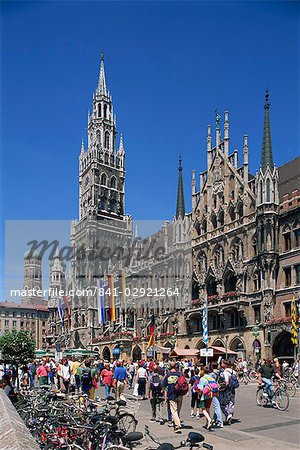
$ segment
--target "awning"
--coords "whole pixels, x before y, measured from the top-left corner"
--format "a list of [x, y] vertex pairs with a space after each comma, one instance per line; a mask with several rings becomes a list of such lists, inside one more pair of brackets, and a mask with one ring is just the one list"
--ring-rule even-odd
[[[223, 347], [210, 346], [207, 348], [212, 348], [214, 350], [214, 354], [219, 355], [226, 355], [226, 349]], [[227, 349], [227, 355], [237, 355], [237, 352], [233, 351], [229, 349]]]
[[174, 348], [172, 351], [170, 356], [179, 356], [194, 357], [199, 356], [199, 349], [188, 349]]
[[155, 352], [161, 353], [164, 354], [170, 354], [170, 353], [172, 349], [167, 347], [163, 347], [156, 345], [154, 348]]

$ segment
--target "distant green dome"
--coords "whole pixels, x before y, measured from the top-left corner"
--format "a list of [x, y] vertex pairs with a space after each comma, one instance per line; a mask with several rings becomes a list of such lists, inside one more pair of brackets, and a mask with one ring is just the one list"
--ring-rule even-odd
[[32, 251], [30, 250], [26, 250], [28, 251], [25, 251], [24, 255], [24, 259], [26, 259], [30, 257], [31, 258], [38, 259], [42, 259], [40, 255], [40, 251], [36, 250], [35, 250], [32, 255]]

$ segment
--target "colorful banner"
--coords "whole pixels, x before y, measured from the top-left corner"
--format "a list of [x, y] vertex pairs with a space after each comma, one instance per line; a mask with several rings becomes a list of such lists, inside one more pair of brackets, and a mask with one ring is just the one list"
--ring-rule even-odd
[[207, 347], [208, 343], [208, 334], [207, 317], [207, 299], [204, 300], [203, 309], [202, 321], [203, 335], [203, 341]]
[[111, 275], [108, 275], [108, 285], [110, 292], [109, 296], [110, 298], [110, 320], [113, 322], [115, 322], [116, 318], [115, 308], [114, 291], [114, 277], [111, 273]]
[[292, 298], [291, 311], [291, 320], [292, 324], [291, 333], [292, 334], [291, 339], [292, 343], [296, 346], [298, 345], [298, 332], [297, 319], [298, 319], [297, 314], [297, 310], [295, 298], [294, 294]]
[[104, 298], [104, 294], [103, 279], [100, 279], [99, 281], [98, 302], [98, 318], [99, 324], [100, 324], [104, 325], [106, 321], [105, 320], [105, 313]]
[[63, 327], [64, 324], [63, 313], [62, 302], [60, 297], [58, 300], [58, 310], [59, 316]]
[[147, 349], [152, 346], [154, 346], [155, 342], [155, 319], [154, 312], [151, 317], [150, 326], [150, 335], [147, 346]]

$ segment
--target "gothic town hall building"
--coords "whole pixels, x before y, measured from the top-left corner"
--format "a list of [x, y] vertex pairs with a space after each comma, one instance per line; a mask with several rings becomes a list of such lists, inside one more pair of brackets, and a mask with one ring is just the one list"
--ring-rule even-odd
[[[164, 278], [169, 280], [167, 285], [177, 294], [150, 300], [142, 291], [137, 299], [129, 298], [122, 305], [122, 298], [116, 299], [116, 321], [109, 325], [109, 310], [105, 311], [108, 327], [98, 323], [97, 296], [79, 297], [72, 300], [70, 314], [65, 316], [64, 332], [68, 335], [68, 345], [74, 347], [87, 346], [97, 351], [106, 359], [117, 355], [127, 359], [145, 356], [150, 330], [150, 317], [154, 311], [156, 319], [156, 345], [160, 348], [176, 347], [183, 348], [202, 348], [202, 320], [203, 302], [207, 299], [209, 345], [237, 352], [239, 356], [250, 356], [254, 359], [272, 354], [287, 358], [294, 356], [290, 340], [292, 295], [299, 303], [300, 275], [300, 157], [276, 168], [271, 139], [269, 92], [265, 97], [261, 163], [255, 175], [249, 172], [249, 157], [248, 136], [244, 135], [242, 152], [230, 151], [229, 113], [225, 111], [223, 126], [217, 113], [214, 131], [209, 124], [207, 131], [207, 168], [198, 176], [193, 170], [191, 184], [192, 212], [185, 212], [183, 186], [183, 168], [180, 160], [178, 176], [177, 209], [173, 219], [166, 221], [158, 232], [138, 242], [139, 247], [155, 241], [164, 247], [165, 259], [163, 263], [150, 256], [146, 261], [139, 262], [134, 257], [126, 269], [126, 285], [132, 288], [162, 288]], [[74, 258], [71, 265], [71, 275], [68, 285], [72, 288], [93, 286], [99, 274], [120, 273], [119, 261], [100, 261], [89, 257], [99, 240], [106, 247], [117, 245], [130, 246], [132, 242], [132, 218], [125, 213], [125, 154], [122, 135], [117, 150], [116, 135], [116, 123], [111, 96], [106, 85], [104, 62], [102, 56], [98, 86], [93, 96], [92, 111], [88, 118], [88, 140], [86, 146], [83, 141], [79, 161], [79, 220], [72, 223], [71, 241], [77, 255], [84, 249], [83, 258]], [[56, 308], [52, 306], [52, 332], [58, 336], [61, 332]], [[120, 285], [119, 277], [115, 277], [116, 285]]]

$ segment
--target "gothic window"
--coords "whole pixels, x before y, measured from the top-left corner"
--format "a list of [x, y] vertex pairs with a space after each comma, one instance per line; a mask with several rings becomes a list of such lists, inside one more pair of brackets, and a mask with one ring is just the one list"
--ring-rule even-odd
[[294, 226], [294, 232], [295, 242], [295, 246], [296, 248], [300, 247], [300, 227], [299, 223], [296, 223]]
[[224, 250], [222, 246], [220, 245], [215, 249], [214, 256], [214, 263], [215, 267], [218, 267], [223, 265], [224, 263]]
[[214, 212], [213, 212], [211, 216], [211, 221], [213, 229], [216, 229], [217, 227], [217, 218]]
[[98, 116], [100, 119], [101, 115], [101, 103], [99, 103], [98, 106]]
[[114, 164], [114, 159], [113, 155], [111, 155], [110, 160], [110, 165], [113, 166]]
[[110, 204], [110, 208], [111, 212], [116, 213], [116, 208], [117, 206], [115, 198], [112, 198]]
[[114, 176], [112, 177], [111, 178], [110, 184], [111, 188], [116, 189], [116, 179]]
[[228, 272], [228, 273], [225, 278], [224, 283], [225, 294], [227, 292], [231, 292], [236, 291], [236, 277], [233, 272]]
[[222, 209], [219, 213], [219, 218], [218, 216], [219, 222], [219, 226], [224, 226], [224, 212]]
[[207, 282], [206, 284], [207, 294], [208, 297], [215, 295], [217, 295], [217, 284], [215, 279], [214, 278], [210, 278]]
[[207, 223], [206, 219], [203, 219], [202, 224], [202, 229], [203, 233], [206, 233], [207, 231]]
[[232, 257], [234, 261], [236, 261], [241, 257], [243, 256], [243, 244], [241, 240], [241, 239], [238, 238], [234, 240], [232, 247]]
[[288, 251], [291, 250], [291, 234], [290, 227], [288, 226], [284, 229], [283, 233], [284, 243], [284, 251]]
[[198, 256], [198, 264], [199, 272], [201, 273], [205, 273], [207, 270], [207, 258], [205, 253], [203, 252], [201, 252]]
[[106, 186], [107, 184], [107, 176], [104, 172], [101, 176], [101, 185], [102, 185]]
[[235, 216], [235, 209], [233, 205], [231, 204], [229, 208], [229, 213], [231, 221], [234, 221], [236, 217]]
[[104, 158], [104, 162], [107, 166], [109, 162], [109, 157], [107, 153], [105, 153]]
[[107, 130], [105, 133], [105, 148], [108, 149], [109, 149], [110, 140], [109, 133]]
[[217, 206], [217, 196], [215, 195], [213, 196], [213, 200], [214, 208], [218, 207]]
[[238, 213], [239, 219], [243, 218], [243, 204], [241, 201], [238, 206]]
[[104, 117], [106, 120], [107, 116], [107, 106], [108, 105], [104, 104]]
[[283, 269], [284, 271], [284, 286], [287, 287], [291, 286], [291, 267], [288, 267]]
[[263, 184], [261, 180], [260, 183], [260, 203], [263, 203]]
[[271, 180], [267, 179], [266, 184], [266, 202], [270, 202], [271, 201], [270, 198], [270, 181]]
[[201, 227], [199, 222], [197, 221], [195, 225], [195, 229], [198, 236], [199, 235], [201, 234]]

